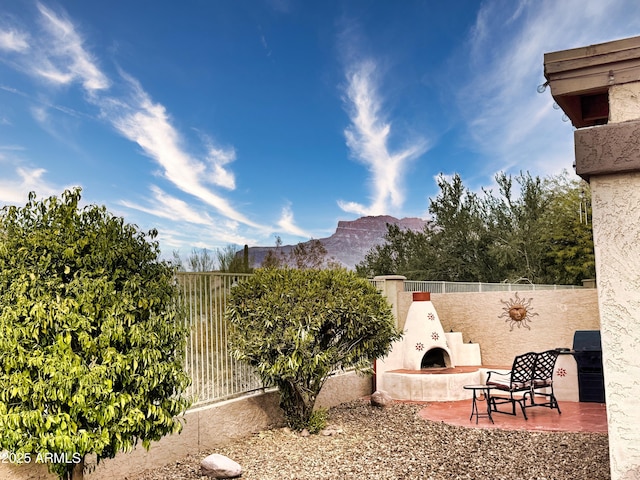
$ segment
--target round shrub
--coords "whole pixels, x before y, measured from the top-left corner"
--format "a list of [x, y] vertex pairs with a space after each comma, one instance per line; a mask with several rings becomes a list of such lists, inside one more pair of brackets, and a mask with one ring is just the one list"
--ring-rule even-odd
[[232, 344], [235, 357], [246, 361], [255, 368], [265, 384], [278, 386], [281, 398], [280, 404], [291, 427], [299, 430], [308, 426], [317, 396], [328, 377], [339, 369], [354, 368], [361, 372], [371, 372], [374, 359], [385, 356], [390, 350], [392, 342], [400, 338], [391, 309], [385, 298], [366, 280], [345, 269], [321, 270], [286, 269], [259, 269], [253, 275], [232, 289], [227, 310], [227, 316], [232, 326]]

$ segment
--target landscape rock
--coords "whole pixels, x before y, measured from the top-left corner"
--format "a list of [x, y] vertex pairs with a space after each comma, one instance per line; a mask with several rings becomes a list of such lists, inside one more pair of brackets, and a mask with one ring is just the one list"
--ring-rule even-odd
[[328, 426], [320, 432], [324, 436], [332, 436], [337, 435], [343, 433], [343, 429], [336, 427], [332, 426]]
[[392, 399], [390, 395], [386, 391], [378, 390], [371, 395], [370, 402], [372, 406], [383, 408], [387, 406], [392, 403]]
[[235, 478], [241, 476], [242, 470], [241, 466], [236, 462], [225, 456], [220, 454], [211, 454], [202, 460], [200, 465], [201, 467], [201, 475], [216, 479]]

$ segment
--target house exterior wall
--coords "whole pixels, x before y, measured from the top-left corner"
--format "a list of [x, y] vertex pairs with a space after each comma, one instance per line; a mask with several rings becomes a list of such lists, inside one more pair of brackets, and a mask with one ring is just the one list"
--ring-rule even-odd
[[598, 283], [606, 399], [608, 416], [611, 475], [613, 480], [623, 480], [640, 477], [640, 431], [636, 427], [640, 422], [640, 411], [637, 407], [640, 396], [640, 357], [637, 352], [640, 341], [640, 193], [640, 147], [637, 142], [640, 129], [640, 81], [609, 87], [609, 123], [605, 126], [575, 131], [576, 153], [576, 172], [586, 171], [591, 185], [593, 230]]
[[624, 122], [638, 120], [638, 105], [640, 101], [640, 82], [633, 82], [620, 85], [615, 85], [609, 88], [609, 106], [610, 114], [609, 123], [614, 124]]
[[637, 351], [640, 341], [640, 172], [623, 174], [595, 176], [591, 179], [596, 267], [599, 286], [602, 321], [603, 364], [608, 417], [612, 479], [640, 478], [640, 431], [637, 427], [640, 423], [640, 410], [638, 406], [640, 395], [640, 356]]
[[640, 395], [640, 357], [637, 352], [640, 341], [640, 211], [640, 107], [640, 36], [605, 43], [545, 54], [545, 74], [554, 98], [577, 127], [587, 127], [582, 101], [592, 94], [606, 94], [608, 99], [608, 124], [591, 128], [579, 128], [575, 133], [575, 172], [591, 183], [592, 214], [602, 340], [603, 362], [608, 419], [609, 446], [612, 480], [640, 479], [640, 410], [638, 406]]

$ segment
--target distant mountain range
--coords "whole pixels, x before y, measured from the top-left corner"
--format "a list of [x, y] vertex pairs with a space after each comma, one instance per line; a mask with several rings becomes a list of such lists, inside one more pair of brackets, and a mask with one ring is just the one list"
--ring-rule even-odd
[[[387, 232], [387, 224], [397, 225], [402, 229], [407, 229], [421, 232], [429, 222], [419, 218], [408, 218], [398, 219], [394, 217], [384, 215], [382, 216], [367, 216], [351, 221], [339, 221], [335, 233], [327, 238], [318, 239], [323, 245], [327, 251], [327, 258], [338, 262], [349, 269], [355, 269], [355, 265], [363, 261], [370, 249], [384, 242], [384, 237]], [[268, 252], [277, 248], [275, 247], [249, 247], [249, 256], [253, 266], [261, 265]], [[295, 245], [286, 245], [280, 247], [281, 252], [287, 255]]]

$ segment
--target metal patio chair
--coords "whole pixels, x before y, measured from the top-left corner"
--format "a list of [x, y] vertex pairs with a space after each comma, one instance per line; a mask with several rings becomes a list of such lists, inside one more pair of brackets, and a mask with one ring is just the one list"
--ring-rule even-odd
[[[526, 410], [526, 398], [527, 394], [531, 396], [532, 392], [534, 370], [538, 354], [534, 352], [529, 352], [515, 357], [510, 371], [505, 373], [494, 371], [487, 371], [488, 375], [486, 385], [498, 390], [501, 394], [497, 396], [492, 394], [489, 399], [491, 412], [503, 413], [512, 415], [516, 415], [516, 404], [519, 404], [525, 419], [527, 419]], [[497, 406], [504, 404], [511, 404], [511, 411], [498, 410]]]
[[[561, 413], [553, 388], [553, 374], [555, 366], [559, 353], [557, 350], [548, 350], [537, 354], [533, 375], [530, 397], [530, 404], [526, 405], [525, 408], [540, 406], [556, 409]], [[535, 397], [543, 397], [547, 399], [540, 404]]]

